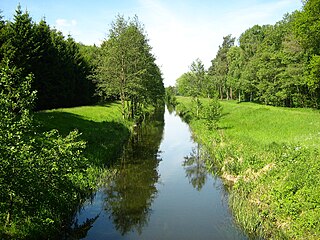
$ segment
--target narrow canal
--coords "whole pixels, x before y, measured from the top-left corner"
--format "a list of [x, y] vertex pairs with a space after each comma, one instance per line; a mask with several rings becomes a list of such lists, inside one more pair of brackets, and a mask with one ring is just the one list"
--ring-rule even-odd
[[105, 186], [100, 189], [91, 200], [86, 202], [77, 216], [76, 226], [86, 226], [78, 238], [83, 239], [189, 239], [248, 239], [245, 235], [235, 226], [228, 208], [227, 200], [228, 196], [220, 179], [208, 173], [204, 165], [205, 155], [198, 144], [193, 140], [189, 127], [177, 116], [167, 110], [158, 117], [158, 118], [143, 126], [137, 132], [130, 140], [121, 157], [114, 167], [116, 174], [114, 179], [105, 182]]

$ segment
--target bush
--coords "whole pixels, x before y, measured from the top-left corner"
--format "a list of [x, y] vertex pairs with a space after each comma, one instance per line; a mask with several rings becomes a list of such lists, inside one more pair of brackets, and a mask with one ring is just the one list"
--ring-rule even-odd
[[87, 172], [89, 168], [87, 161], [81, 153], [85, 147], [85, 142], [77, 140], [79, 135], [76, 131], [72, 132], [66, 137], [61, 137], [57, 131], [53, 131], [36, 134], [31, 112], [31, 108], [35, 99], [36, 93], [31, 91], [32, 76], [21, 78], [18, 69], [10, 68], [8, 64], [1, 69], [0, 76], [0, 189], [0, 238], [22, 238], [30, 236], [37, 238], [45, 237], [42, 233], [50, 234], [62, 225], [62, 221], [75, 210], [81, 200], [93, 186], [93, 182], [89, 180]]
[[203, 107], [201, 113], [201, 118], [205, 120], [208, 128], [210, 130], [217, 128], [217, 123], [219, 120], [221, 116], [222, 107], [221, 106], [217, 99], [213, 98], [214, 99], [210, 99], [208, 103], [203, 105]]

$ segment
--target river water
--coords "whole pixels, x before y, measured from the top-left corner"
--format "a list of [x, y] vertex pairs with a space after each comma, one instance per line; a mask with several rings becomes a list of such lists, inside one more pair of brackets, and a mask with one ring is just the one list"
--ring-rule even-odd
[[235, 225], [227, 205], [228, 196], [220, 179], [207, 172], [204, 165], [205, 155], [199, 145], [193, 139], [188, 125], [173, 113], [166, 110], [164, 114], [160, 113], [157, 118], [142, 126], [130, 140], [126, 147], [120, 159], [116, 162], [114, 167], [116, 174], [112, 180], [106, 180], [105, 186], [100, 189], [93, 197], [85, 203], [77, 215], [74, 227], [78, 229], [76, 238], [81, 239], [186, 239], [248, 239]]

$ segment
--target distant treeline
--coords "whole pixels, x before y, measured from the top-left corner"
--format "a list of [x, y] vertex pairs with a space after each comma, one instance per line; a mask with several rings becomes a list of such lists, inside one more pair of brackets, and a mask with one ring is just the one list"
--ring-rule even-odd
[[[253, 101], [270, 105], [292, 107], [320, 107], [320, 46], [319, 42], [320, 36], [320, 0], [314, 0], [303, 1], [303, 7], [301, 11], [296, 11], [290, 14], [286, 14], [282, 20], [273, 25], [253, 26], [240, 35], [239, 45], [235, 45], [235, 39], [230, 35], [223, 38], [223, 42], [209, 68], [206, 72], [201, 61], [197, 60], [191, 65], [191, 71], [182, 75], [176, 82], [178, 94], [192, 96], [195, 87], [200, 89], [203, 96], [210, 96], [216, 93], [220, 99], [237, 99], [241, 101]], [[195, 66], [202, 71], [194, 71]]]

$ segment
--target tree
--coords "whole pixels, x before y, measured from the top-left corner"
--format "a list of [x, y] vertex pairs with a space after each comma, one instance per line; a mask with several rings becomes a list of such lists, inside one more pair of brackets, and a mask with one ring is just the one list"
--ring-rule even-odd
[[294, 30], [299, 40], [302, 44], [305, 49], [314, 54], [320, 55], [320, 48], [318, 39], [320, 38], [320, 18], [319, 14], [320, 8], [320, 0], [307, 0], [304, 4], [302, 11], [296, 13], [296, 18], [294, 24]]
[[166, 88], [165, 89], [165, 101], [168, 107], [175, 107], [177, 103], [177, 101], [176, 97], [177, 93], [175, 92], [177, 92], [176, 87], [170, 86]]
[[[244, 89], [244, 87], [241, 81], [240, 82], [241, 76], [241, 74], [243, 70], [244, 60], [244, 56], [243, 51], [240, 47], [236, 46], [232, 46], [234, 47], [231, 47], [227, 54], [227, 58], [229, 69], [227, 75], [227, 85], [232, 87], [230, 89], [234, 89], [232, 90], [238, 92], [238, 100], [240, 103], [241, 99], [241, 95]], [[231, 90], [231, 94], [230, 92], [231, 97], [231, 99], [233, 95]]]
[[183, 96], [191, 96], [191, 90], [192, 86], [189, 84], [188, 79], [188, 73], [183, 73], [176, 81], [177, 94]]
[[32, 65], [35, 61], [35, 58], [38, 47], [36, 43], [35, 44], [34, 24], [28, 12], [23, 13], [21, 10], [21, 6], [19, 5], [16, 11], [14, 18], [14, 22], [9, 22], [8, 27], [6, 32], [5, 41], [2, 47], [4, 56], [2, 60], [5, 61], [8, 59], [10, 60], [10, 64], [14, 65], [19, 68], [23, 69], [22, 73], [25, 77], [31, 72], [30, 70]]
[[229, 36], [223, 37], [223, 41], [222, 46], [219, 46], [219, 49], [215, 58], [211, 61], [212, 63], [208, 71], [211, 76], [211, 79], [215, 82], [216, 88], [219, 93], [220, 98], [223, 99], [225, 95], [227, 99], [232, 98], [233, 98], [232, 93], [232, 87], [228, 86], [227, 85], [227, 79], [228, 67], [227, 54], [229, 50], [234, 44], [235, 38], [232, 38], [231, 35], [227, 35]]
[[204, 65], [200, 59], [195, 59], [190, 66], [190, 72], [186, 74], [188, 74], [189, 83], [191, 87], [189, 91], [191, 96], [194, 97], [206, 96], [207, 95], [206, 88], [207, 80], [206, 75], [206, 71], [204, 67]]
[[309, 0], [304, 2], [303, 11], [297, 12], [294, 21], [294, 25], [293, 29], [297, 37], [299, 42], [302, 46], [305, 51], [307, 56], [306, 67], [305, 76], [306, 74], [305, 83], [307, 84], [311, 98], [311, 103], [313, 107], [319, 107], [320, 103], [319, 101], [320, 97], [320, 81], [319, 74], [317, 74], [320, 70], [319, 60], [320, 52], [319, 40], [320, 36], [320, 18], [319, 14], [320, 8], [320, 0]]
[[33, 90], [37, 90], [38, 96], [35, 105], [36, 110], [43, 109], [74, 106], [92, 103], [93, 85], [87, 78], [91, 70], [79, 50], [78, 46], [71, 37], [65, 39], [62, 33], [51, 29], [45, 20], [41, 20], [38, 24], [33, 22], [28, 12], [22, 12], [20, 6], [17, 7], [13, 22], [8, 21], [0, 24], [0, 33], [1, 37], [0, 44], [0, 53], [2, 65], [5, 65], [6, 58], [10, 60], [10, 65], [19, 68], [23, 77], [26, 77], [29, 73], [33, 73], [34, 79], [32, 86]]
[[255, 25], [242, 33], [239, 39], [240, 47], [243, 51], [243, 56], [242, 71], [239, 82], [240, 81], [243, 87], [244, 97], [245, 100], [253, 101], [255, 95], [257, 91], [256, 85], [257, 81], [257, 76], [256, 76], [258, 65], [259, 60], [256, 54], [262, 43], [264, 39], [266, 34], [266, 30], [269, 26], [267, 25], [263, 26]]
[[200, 59], [196, 59], [196, 60], [192, 62], [189, 68], [190, 70], [189, 72], [185, 73], [179, 77], [176, 81], [176, 86], [178, 93], [179, 94], [185, 96], [199, 97], [203, 97], [207, 96], [209, 97], [213, 95], [209, 88], [208, 87], [209, 82], [207, 72], [204, 66], [204, 65]]
[[[2, 13], [0, 9], [0, 59], [2, 60], [4, 56], [3, 48], [3, 44], [4, 44], [6, 40], [6, 36], [7, 34], [5, 33], [6, 29], [6, 24], [4, 20], [3, 19]], [[1, 60], [0, 63], [1, 65]]]
[[[320, 0], [309, 0], [304, 2], [304, 6], [302, 11], [297, 11], [291, 14], [286, 14], [282, 20], [273, 25], [265, 25], [263, 26], [255, 25], [242, 33], [239, 39], [240, 46], [234, 46], [235, 39], [229, 35], [223, 38], [223, 42], [218, 51], [208, 71], [208, 80], [205, 88], [211, 92], [213, 88], [218, 92], [220, 99], [234, 99], [234, 91], [238, 91], [238, 100], [253, 101], [277, 106], [296, 107], [308, 106], [311, 107], [320, 107], [320, 65], [320, 48], [317, 40], [319, 37], [320, 27], [319, 22]], [[187, 94], [192, 95], [189, 89], [195, 89], [189, 87], [186, 75], [177, 80], [178, 90]]]
[[255, 25], [254, 26], [248, 29], [243, 33], [241, 35], [239, 39], [239, 41], [241, 49], [243, 49], [245, 58], [246, 60], [247, 61], [255, 55], [260, 45], [264, 39], [266, 34], [265, 31], [268, 27], [267, 25], [263, 26]]
[[97, 93], [104, 98], [120, 98], [122, 105], [122, 113], [125, 118], [129, 117], [134, 118], [137, 113], [141, 111], [143, 103], [158, 102], [153, 97], [164, 98], [164, 88], [160, 70], [155, 63], [155, 59], [151, 53], [151, 48], [148, 43], [148, 40], [144, 34], [144, 30], [137, 17], [132, 20], [125, 20], [123, 16], [118, 16], [111, 26], [108, 39], [104, 41], [101, 47], [101, 53], [97, 68], [93, 77], [97, 85]]

